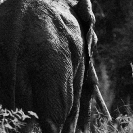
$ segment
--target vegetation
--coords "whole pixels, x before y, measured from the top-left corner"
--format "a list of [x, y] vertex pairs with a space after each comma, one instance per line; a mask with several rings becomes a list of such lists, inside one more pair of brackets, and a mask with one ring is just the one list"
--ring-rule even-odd
[[101, 114], [97, 114], [98, 116], [99, 117], [95, 119], [94, 128], [94, 133], [132, 133], [133, 131], [133, 115], [129, 116], [131, 115], [124, 115], [120, 114], [113, 122], [109, 122], [106, 118], [107, 117], [101, 117]]
[[[4, 108], [3, 110], [2, 105], [0, 105], [0, 133], [11, 133], [13, 131], [17, 133], [17, 132], [21, 131], [21, 128], [25, 126], [26, 126], [27, 123], [26, 122], [25, 123], [26, 119], [30, 119], [32, 117], [30, 116], [37, 118], [39, 117], [36, 115], [37, 114], [31, 111], [28, 111], [28, 115], [25, 114], [22, 110], [23, 109], [16, 109], [15, 111], [11, 110], [12, 111], [5, 109]], [[39, 132], [41, 133], [40, 129], [39, 129], [37, 124], [34, 123], [34, 127], [32, 127], [31, 133], [39, 133]]]
[[[113, 108], [111, 104], [112, 111], [113, 110], [120, 106], [122, 106], [123, 102], [127, 105], [132, 105], [133, 101], [132, 94], [133, 96], [133, 85], [132, 68], [130, 64], [132, 64], [133, 60], [133, 36], [132, 38], [133, 32], [133, 0], [102, 0], [94, 0], [93, 4], [93, 8], [96, 15], [96, 20], [97, 20], [95, 28], [99, 40], [97, 46], [98, 52], [95, 56], [95, 58], [96, 66], [98, 70], [96, 71], [101, 71], [102, 68], [97, 66], [100, 64], [105, 64], [102, 66], [106, 68], [106, 78], [107, 76], [105, 83], [107, 84], [108, 81], [108, 88], [106, 87], [101, 86], [100, 90], [104, 93], [108, 90], [108, 91], [112, 91], [112, 100], [114, 96], [115, 100], [112, 102], [110, 99], [105, 99], [105, 101], [111, 101], [113, 104]], [[99, 78], [100, 80], [101, 76], [99, 73]], [[110, 98], [107, 95], [106, 98]], [[111, 94], [109, 93], [111, 92], [107, 93], [105, 94]], [[121, 107], [120, 110], [122, 111]], [[121, 112], [124, 113], [126, 112]]]
[[[91, 124], [90, 131], [86, 131], [92, 133], [132, 133], [133, 131], [133, 114], [132, 110], [128, 109], [128, 106], [127, 108], [127, 112], [129, 112], [125, 115], [122, 115], [119, 111], [119, 114], [116, 119], [113, 119], [113, 121], [108, 121], [107, 117], [101, 112], [97, 109], [96, 105], [92, 102], [91, 115]], [[14, 131], [16, 133], [21, 133], [21, 130], [20, 129], [27, 124], [25, 121], [26, 119], [30, 119], [32, 115], [33, 116], [37, 118], [38, 118], [36, 114], [34, 112], [30, 111], [28, 111], [28, 115], [25, 115], [22, 109], [17, 109], [14, 111], [12, 110], [10, 111], [6, 109], [3, 109], [1, 105], [0, 107], [0, 133], [11, 133], [11, 131]], [[33, 123], [31, 127], [28, 127], [32, 129], [27, 132], [28, 133], [41, 133], [41, 130], [38, 124], [37, 123]]]
[[132, 133], [133, 131], [133, 111], [130, 109], [131, 108], [125, 105], [123, 105], [126, 110], [127, 110], [127, 114], [123, 115], [122, 112], [119, 111], [119, 107], [117, 110], [119, 113], [119, 114], [116, 118], [112, 118], [112, 121], [109, 121], [105, 115], [101, 112], [97, 105], [94, 105], [94, 102], [92, 102], [91, 115], [91, 122], [90, 133]]

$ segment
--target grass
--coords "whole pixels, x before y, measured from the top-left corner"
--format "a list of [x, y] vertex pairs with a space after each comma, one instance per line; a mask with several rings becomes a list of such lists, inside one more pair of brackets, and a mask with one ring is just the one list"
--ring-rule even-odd
[[[92, 102], [91, 114], [91, 118], [90, 131], [85, 131], [85, 133], [133, 133], [133, 111], [127, 106], [125, 106], [127, 110], [127, 114], [125, 115], [119, 112], [119, 114], [117, 118], [112, 120], [113, 121], [108, 121], [107, 117], [101, 112], [99, 108], [98, 110], [95, 104], [94, 106]], [[16, 132], [16, 133], [20, 131], [19, 129], [24, 126], [26, 125], [26, 124], [25, 120], [31, 118], [31, 116], [34, 116], [35, 118], [39, 118], [38, 117], [34, 112], [30, 111], [28, 111], [28, 115], [24, 114], [25, 113], [21, 110], [23, 109], [17, 109], [14, 111], [12, 110], [10, 111], [6, 109], [3, 109], [1, 105], [0, 108], [0, 133], [9, 133], [12, 131]], [[41, 130], [37, 122], [32, 122], [29, 127], [27, 133], [41, 133]]]
[[93, 106], [93, 103], [92, 105], [93, 107], [91, 112], [91, 128], [90, 126], [91, 131], [87, 133], [133, 133], [133, 112], [129, 106], [123, 105], [126, 110], [127, 114], [125, 114], [125, 115], [120, 112], [118, 108], [118, 111], [119, 113], [116, 119], [112, 118], [112, 121], [108, 121], [107, 117], [101, 112], [97, 109], [95, 105]]
[[93, 124], [93, 129], [94, 127], [93, 132], [94, 133], [133, 133], [133, 115], [129, 116], [131, 115], [124, 115], [120, 114], [114, 121], [109, 121], [105, 118], [107, 117], [101, 117], [97, 118], [93, 121], [95, 121]]

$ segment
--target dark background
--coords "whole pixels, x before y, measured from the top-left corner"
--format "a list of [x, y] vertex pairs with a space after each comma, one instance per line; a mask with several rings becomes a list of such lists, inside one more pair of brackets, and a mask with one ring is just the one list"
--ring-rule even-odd
[[98, 51], [95, 55], [95, 67], [96, 67], [100, 83], [99, 86], [102, 93], [105, 101], [108, 107], [111, 111], [114, 116], [118, 110], [122, 113], [126, 113], [125, 109], [126, 111], [125, 105], [132, 109], [133, 99], [133, 81], [131, 64], [133, 61], [133, 0], [92, 0], [93, 8], [96, 18], [97, 22], [96, 20], [95, 30], [97, 34], [99, 40], [97, 46]]

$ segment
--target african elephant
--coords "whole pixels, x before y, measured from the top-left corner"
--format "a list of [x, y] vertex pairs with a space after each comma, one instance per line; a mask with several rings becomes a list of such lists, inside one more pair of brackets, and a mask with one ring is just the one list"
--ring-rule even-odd
[[[78, 5], [79, 0], [67, 0], [69, 1], [61, 0], [8, 0], [0, 5], [0, 96], [0, 103], [5, 107], [11, 109], [16, 108], [21, 108], [26, 111], [29, 110], [36, 112], [39, 117], [39, 122], [43, 133], [66, 133], [64, 132], [74, 133], [77, 123], [77, 119], [79, 114], [80, 100], [81, 94], [85, 71], [87, 69], [85, 64], [88, 59], [87, 46], [85, 36], [88, 30], [83, 25], [82, 15], [77, 12], [79, 7], [80, 11], [82, 7]], [[89, 29], [95, 19], [91, 8], [88, 9], [92, 12], [91, 13], [87, 11], [89, 17], [86, 23]], [[93, 38], [93, 35], [88, 36]], [[91, 34], [95, 32], [90, 32]]]

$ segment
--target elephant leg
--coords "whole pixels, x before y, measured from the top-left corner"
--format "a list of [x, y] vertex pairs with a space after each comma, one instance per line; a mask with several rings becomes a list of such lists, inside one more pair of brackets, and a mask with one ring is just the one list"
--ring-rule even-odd
[[89, 126], [88, 128], [90, 121], [90, 112], [91, 114], [90, 109], [90, 103], [91, 97], [93, 93], [94, 89], [94, 81], [92, 79], [92, 74], [90, 73], [90, 69], [88, 73], [87, 79], [84, 80], [84, 83], [82, 87], [82, 92], [80, 102], [80, 110], [79, 114], [78, 123], [77, 122], [78, 127], [77, 129], [81, 132], [85, 132], [86, 128], [90, 129], [89, 128]]
[[84, 65], [82, 61], [81, 63], [78, 68], [78, 69], [74, 78], [73, 84], [74, 92], [74, 100], [72, 108], [70, 113], [66, 120], [66, 121], [63, 128], [63, 133], [75, 133], [77, 124], [78, 116], [79, 116], [80, 100], [81, 93], [83, 81], [84, 71]]
[[16, 94], [15, 92], [16, 96], [15, 94], [16, 100], [16, 107], [18, 108], [22, 108], [27, 114], [27, 111], [29, 111], [33, 109], [32, 104], [32, 91], [31, 87], [29, 83], [26, 69], [23, 64], [19, 65], [17, 67], [17, 76], [16, 80], [17, 78], [16, 87]]
[[42, 133], [60, 133], [62, 130], [62, 128], [67, 116], [69, 113], [72, 106], [73, 98], [73, 79], [72, 64], [70, 59], [66, 57], [62, 57], [62, 56], [55, 53], [51, 53], [53, 52], [51, 50], [50, 55], [47, 51], [42, 53], [47, 55], [40, 55], [41, 59], [37, 59], [37, 63], [35, 65], [31, 63], [31, 67], [29, 67], [29, 73], [30, 83], [32, 87], [34, 112], [36, 112], [39, 117], [39, 121], [42, 131]]

